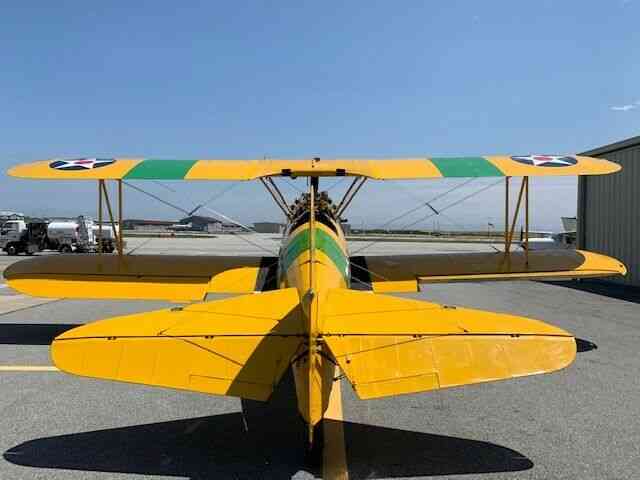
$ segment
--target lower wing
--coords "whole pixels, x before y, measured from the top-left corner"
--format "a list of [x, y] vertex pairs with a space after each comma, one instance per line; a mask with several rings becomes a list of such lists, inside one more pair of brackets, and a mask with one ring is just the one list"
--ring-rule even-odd
[[210, 293], [246, 293], [268, 289], [271, 284], [275, 285], [277, 272], [277, 257], [213, 256], [139, 255], [113, 255], [75, 254], [36, 257], [18, 262], [10, 266], [3, 273], [10, 287], [29, 295], [55, 298], [132, 299], [149, 299], [183, 301], [201, 301]]
[[322, 312], [324, 341], [360, 398], [368, 399], [506, 379], [555, 371], [568, 366], [575, 359], [576, 345], [574, 337], [562, 329], [529, 318], [440, 305], [427, 302], [343, 289], [330, 291], [325, 308]]
[[368, 256], [351, 257], [352, 286], [356, 289], [367, 289], [379, 292], [416, 292], [420, 283], [433, 283], [496, 280], [551, 279], [565, 279], [626, 275], [626, 268], [619, 260], [603, 255], [586, 251], [561, 249], [561, 250], [529, 251], [528, 258], [525, 252], [512, 252], [507, 255], [502, 252], [488, 252], [416, 255]]
[[103, 320], [67, 331], [52, 341], [51, 354], [55, 365], [63, 371], [77, 375], [259, 400], [267, 400], [303, 341], [298, 293], [294, 288], [264, 293], [245, 295], [223, 300]]

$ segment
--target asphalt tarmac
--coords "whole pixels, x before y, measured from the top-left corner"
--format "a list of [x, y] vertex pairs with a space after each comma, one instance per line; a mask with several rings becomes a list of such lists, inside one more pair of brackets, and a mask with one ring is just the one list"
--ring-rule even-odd
[[[631, 292], [589, 284], [524, 282], [489, 282], [427, 286], [414, 298], [529, 316], [560, 326], [584, 340], [574, 365], [557, 373], [422, 394], [367, 401], [359, 401], [344, 379], [334, 413], [339, 420], [329, 420], [324, 427], [327, 453], [323, 459], [308, 459], [304, 450], [304, 427], [297, 415], [291, 378], [285, 378], [268, 404], [193, 393], [74, 377], [52, 370], [47, 347], [54, 336], [76, 325], [107, 317], [162, 308], [171, 304], [161, 302], [44, 300], [27, 298], [2, 285], [0, 300], [0, 479], [36, 479], [186, 478], [190, 479], [325, 478], [377, 479], [381, 478], [524, 479], [640, 479], [640, 306]], [[212, 239], [130, 239], [128, 246], [140, 253], [169, 253], [266, 254], [266, 249], [277, 251], [277, 236], [248, 236], [256, 247], [235, 236]], [[485, 249], [489, 246], [385, 243], [372, 246], [366, 253], [409, 253]], [[0, 256], [0, 270], [17, 258]]]

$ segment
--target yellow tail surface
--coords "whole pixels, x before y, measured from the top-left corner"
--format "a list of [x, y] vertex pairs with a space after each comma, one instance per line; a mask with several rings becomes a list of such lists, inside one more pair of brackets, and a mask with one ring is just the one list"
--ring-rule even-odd
[[78, 375], [260, 400], [267, 400], [304, 339], [297, 289], [285, 289], [265, 293], [245, 295], [228, 299], [103, 320], [67, 331], [54, 340], [51, 351], [54, 364], [64, 371]]
[[321, 314], [324, 341], [360, 398], [365, 399], [417, 392], [512, 378], [555, 371], [572, 364], [576, 353], [575, 337], [561, 329], [532, 319], [510, 315], [460, 308], [366, 292], [337, 289], [330, 292]]

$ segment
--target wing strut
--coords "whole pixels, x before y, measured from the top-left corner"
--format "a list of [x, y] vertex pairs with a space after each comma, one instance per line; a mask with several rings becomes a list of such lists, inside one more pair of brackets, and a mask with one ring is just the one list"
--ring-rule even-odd
[[117, 251], [120, 258], [123, 254], [124, 242], [122, 236], [123, 229], [122, 225], [123, 209], [122, 180], [118, 179], [117, 182], [118, 199], [117, 224], [114, 218], [113, 211], [106, 184], [105, 179], [98, 179], [98, 236], [97, 247], [99, 255], [103, 253], [103, 198], [106, 205], [110, 223], [112, 228]]
[[528, 266], [529, 264], [529, 176], [524, 177], [525, 183], [525, 240], [524, 238], [525, 244], [525, 265]]
[[104, 181], [101, 178], [98, 182], [98, 243], [98, 254], [102, 254], [102, 223], [103, 205], [102, 200], [103, 202], [102, 185]]
[[120, 178], [118, 181], [118, 234], [119, 245], [118, 252], [121, 257], [123, 255], [124, 247], [123, 234], [124, 236], [124, 230], [122, 222], [123, 216], [123, 190], [122, 181]]
[[528, 259], [529, 255], [528, 247], [529, 241], [529, 176], [524, 176], [520, 187], [516, 207], [511, 220], [511, 225], [509, 225], [510, 216], [509, 213], [509, 183], [510, 177], [505, 177], [505, 219], [504, 246], [505, 260], [510, 261], [511, 247], [513, 240], [516, 224], [521, 207], [523, 198], [524, 198], [525, 232], [524, 238], [525, 264], [527, 267], [529, 263]]
[[358, 192], [366, 181], [367, 177], [356, 177], [349, 187], [347, 191], [337, 207], [336, 217], [341, 218], [342, 214], [350, 204], [353, 199]]
[[287, 204], [286, 200], [281, 192], [271, 177], [266, 177], [266, 179], [260, 176], [259, 180], [263, 184], [265, 188], [270, 194], [278, 207], [282, 210], [286, 217], [289, 221], [292, 217], [292, 212]]

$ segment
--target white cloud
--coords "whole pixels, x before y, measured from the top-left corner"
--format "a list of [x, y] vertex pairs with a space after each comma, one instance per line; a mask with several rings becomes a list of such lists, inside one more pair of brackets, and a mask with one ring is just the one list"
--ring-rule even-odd
[[614, 106], [610, 107], [611, 110], [616, 111], [628, 111], [633, 110], [640, 107], [640, 102], [634, 102], [636, 103], [618, 106]]

